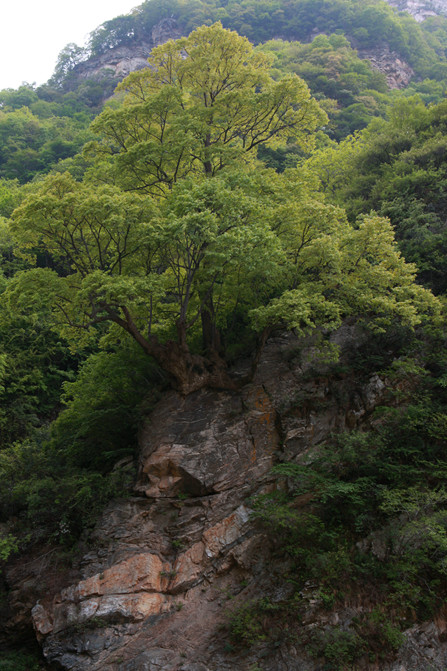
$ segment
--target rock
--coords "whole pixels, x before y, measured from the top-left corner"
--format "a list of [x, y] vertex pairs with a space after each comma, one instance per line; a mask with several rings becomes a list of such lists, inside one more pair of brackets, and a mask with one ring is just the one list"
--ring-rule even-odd
[[395, 52], [390, 50], [388, 46], [385, 45], [371, 50], [358, 49], [359, 56], [363, 59], [366, 59], [370, 61], [372, 67], [386, 76], [388, 86], [392, 89], [401, 89], [407, 86], [414, 75], [413, 69]]
[[[305, 464], [309, 454], [335, 430], [367, 425], [375, 406], [384, 402], [385, 384], [378, 375], [360, 382], [348, 374], [331, 375], [326, 364], [310, 369], [311, 340], [299, 340], [291, 334], [275, 334], [267, 343], [253, 382], [237, 392], [201, 390], [184, 398], [173, 392], [166, 394], [145, 422], [140, 435], [141, 454], [134, 497], [109, 503], [91, 535], [92, 548], [81, 557], [80, 572], [65, 574], [65, 584], [56, 586], [43, 598], [35, 591], [36, 572], [10, 570], [9, 578], [17, 605], [27, 597], [30, 607], [16, 611], [28, 619], [31, 607], [34, 626], [48, 661], [58, 668], [73, 671], [246, 671], [260, 665], [263, 671], [317, 671], [318, 664], [298, 646], [258, 647], [254, 653], [226, 649], [222, 629], [228, 619], [228, 611], [266, 597], [273, 603], [288, 597], [291, 585], [275, 586], [271, 573], [288, 571], [287, 560], [279, 560], [270, 541], [251, 514], [250, 497], [271, 491], [273, 484], [269, 469], [278, 460], [291, 459]], [[416, 671], [415, 661], [441, 671], [446, 648], [440, 638], [447, 627], [447, 616], [430, 626], [409, 631], [400, 661], [407, 671]], [[336, 613], [322, 613], [320, 596], [310, 584], [300, 597], [308, 610], [293, 635], [319, 625], [346, 627], [361, 610], [350, 605]], [[333, 338], [346, 357], [356, 336], [353, 326], [345, 326]], [[372, 551], [377, 552], [378, 539], [366, 539]], [[382, 666], [383, 671], [397, 671], [397, 666]]]
[[165, 18], [158, 22], [153, 28], [151, 34], [153, 46], [158, 46], [165, 43], [171, 39], [175, 40], [181, 37], [181, 32], [174, 16], [169, 18]]
[[415, 20], [419, 22], [423, 21], [427, 18], [440, 15], [447, 15], [447, 0], [387, 0], [388, 3], [400, 11], [406, 12], [412, 15]]
[[260, 386], [246, 391], [242, 399], [235, 398], [232, 393], [202, 390], [183, 399], [174, 393], [167, 396], [154, 412], [150, 421], [143, 430], [141, 437], [141, 467], [136, 490], [151, 498], [172, 497], [181, 494], [192, 496], [202, 496], [241, 486], [246, 482], [256, 480], [269, 471], [273, 463], [273, 455], [279, 443], [279, 437], [275, 425], [275, 411], [265, 391]]
[[44, 607], [38, 603], [33, 608], [31, 611], [31, 614], [35, 630], [38, 635], [38, 637], [46, 635], [53, 631], [53, 623]]
[[170, 39], [178, 39], [182, 35], [175, 19], [172, 17], [163, 19], [154, 26], [150, 34], [146, 35], [135, 44], [128, 46], [122, 45], [108, 50], [104, 53], [77, 64], [70, 73], [70, 77], [64, 84], [73, 90], [87, 80], [94, 79], [98, 80], [111, 79], [115, 85], [133, 71], [139, 70], [148, 67], [148, 59], [153, 48], [165, 43]]

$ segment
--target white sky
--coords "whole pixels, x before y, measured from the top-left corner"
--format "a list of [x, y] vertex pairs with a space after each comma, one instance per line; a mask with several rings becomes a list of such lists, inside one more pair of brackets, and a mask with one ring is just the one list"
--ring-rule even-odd
[[3, 0], [0, 16], [0, 90], [6, 88], [18, 88], [22, 82], [41, 84], [46, 82], [53, 73], [59, 53], [70, 41], [83, 46], [89, 33], [105, 21], [112, 19], [119, 15], [128, 13], [135, 7], [141, 4], [143, 0]]

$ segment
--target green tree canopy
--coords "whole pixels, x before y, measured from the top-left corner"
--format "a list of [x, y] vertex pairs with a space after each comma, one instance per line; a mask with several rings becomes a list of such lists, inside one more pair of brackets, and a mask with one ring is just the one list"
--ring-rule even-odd
[[107, 109], [93, 122], [93, 129], [102, 135], [104, 141], [96, 147], [114, 158], [117, 178], [126, 189], [138, 189], [156, 195], [164, 194], [179, 179], [192, 175], [214, 176], [223, 168], [234, 163], [263, 144], [272, 144], [292, 138], [302, 145], [308, 145], [315, 130], [326, 122], [326, 116], [311, 97], [307, 85], [296, 75], [286, 76], [276, 82], [270, 77], [268, 56], [254, 51], [248, 40], [222, 28], [220, 24], [201, 27], [185, 38], [169, 42], [153, 50], [149, 60], [150, 68], [134, 72], [117, 87], [127, 95], [119, 110]]
[[447, 231], [445, 222], [447, 177], [446, 149], [447, 107], [445, 101], [437, 105], [425, 106], [419, 96], [414, 96], [407, 100], [401, 99], [388, 111], [388, 120], [377, 121], [363, 132], [340, 143], [324, 149], [311, 158], [308, 165], [310, 171], [320, 176], [322, 188], [334, 202], [345, 207], [352, 221], [360, 214], [376, 210], [380, 215], [389, 217], [394, 227], [402, 252], [408, 260], [417, 264], [421, 281], [437, 293], [445, 292], [447, 287], [445, 258], [447, 246]]
[[[152, 69], [132, 74], [121, 87], [129, 92], [121, 108], [106, 111], [93, 126], [104, 133], [103, 148], [111, 154], [112, 166], [99, 160], [89, 180], [79, 183], [67, 173], [51, 176], [15, 210], [11, 229], [28, 258], [44, 253], [52, 258], [51, 267], [17, 273], [6, 294], [12, 307], [29, 306], [36, 292], [46, 297], [65, 337], [82, 332], [87, 339], [101, 324], [112, 323], [111, 339], [123, 329], [170, 374], [177, 387], [186, 394], [207, 384], [218, 387], [232, 385], [225, 367], [225, 333], [235, 320], [261, 330], [279, 322], [303, 332], [316, 327], [336, 328], [347, 315], [369, 315], [385, 322], [396, 317], [414, 326], [424, 311], [439, 309], [430, 293], [413, 285], [414, 269], [399, 256], [388, 221], [373, 216], [353, 229], [341, 209], [321, 203], [296, 170], [279, 175], [246, 156], [259, 145], [292, 137], [303, 143], [325, 118], [297, 75], [273, 82], [265, 55], [255, 54], [247, 41], [217, 24], [153, 50]], [[97, 185], [97, 176], [116, 179], [118, 185]]]

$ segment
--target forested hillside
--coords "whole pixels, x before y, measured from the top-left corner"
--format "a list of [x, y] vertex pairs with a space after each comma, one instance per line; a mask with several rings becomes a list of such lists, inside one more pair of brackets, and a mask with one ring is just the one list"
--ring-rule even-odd
[[[270, 440], [268, 468], [249, 473], [238, 490], [253, 534], [263, 533], [268, 571], [251, 572], [233, 556], [241, 589], [252, 584], [251, 592], [225, 615], [212, 671], [279, 668], [276, 653], [289, 645], [301, 650], [291, 669], [395, 669], [410, 631], [424, 622], [443, 622], [446, 595], [447, 527], [446, 459], [447, 419], [447, 355], [445, 334], [447, 171], [447, 19], [439, 14], [420, 22], [378, 0], [289, 0], [216, 3], [148, 0], [128, 15], [109, 20], [92, 32], [87, 46], [66, 45], [48, 84], [0, 91], [0, 517], [1, 641], [9, 651], [0, 656], [0, 671], [46, 668], [35, 647], [29, 612], [49, 595], [60, 605], [70, 576], [91, 560], [100, 532], [92, 532], [106, 505], [119, 499], [124, 507], [165, 496], [177, 510], [220, 492], [221, 464], [200, 478], [170, 456], [147, 469], [141, 456], [148, 425], [168, 406], [175, 435], [184, 419], [174, 419], [190, 403], [207, 428], [219, 398], [229, 427], [240, 413], [264, 413], [260, 442]], [[101, 650], [90, 657], [65, 657], [74, 639], [111, 626], [128, 636], [126, 608], [97, 615], [62, 614], [58, 605], [48, 627], [34, 614], [34, 625], [48, 661], [68, 669], [130, 669]], [[188, 533], [156, 545], [163, 578], [175, 584], [156, 588], [164, 601], [196, 585], [189, 574], [184, 587], [179, 577], [196, 544]], [[17, 577], [39, 556], [49, 556], [47, 574], [64, 576], [48, 590], [29, 581], [24, 593]], [[265, 371], [269, 359], [280, 360], [278, 378], [276, 391]], [[138, 52], [138, 68], [123, 79], [118, 70]], [[441, 639], [432, 668], [441, 671], [446, 653]], [[115, 554], [102, 554], [100, 576], [112, 568]], [[312, 589], [316, 625], [308, 629], [310, 603], [304, 595]], [[296, 426], [313, 425], [303, 443]], [[182, 602], [173, 601], [171, 611], [181, 617]], [[147, 49], [150, 67], [139, 67]], [[355, 617], [337, 614], [357, 607]]]

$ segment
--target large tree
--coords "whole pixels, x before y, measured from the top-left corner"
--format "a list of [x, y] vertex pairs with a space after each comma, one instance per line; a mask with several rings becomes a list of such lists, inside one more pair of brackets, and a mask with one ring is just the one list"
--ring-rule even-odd
[[[233, 385], [226, 371], [224, 346], [219, 335], [232, 323], [251, 320], [260, 331], [280, 321], [300, 331], [320, 326], [335, 328], [347, 314], [371, 313], [383, 320], [397, 314], [402, 320], [415, 325], [426, 307], [437, 309], [429, 293], [413, 285], [414, 270], [398, 254], [388, 222], [374, 217], [355, 229], [349, 225], [343, 211], [317, 201], [296, 170], [280, 176], [249, 157], [257, 145], [291, 137], [304, 143], [324, 117], [299, 78], [293, 77], [275, 82], [269, 77], [266, 57], [254, 53], [248, 41], [216, 25], [154, 50], [151, 69], [131, 75], [121, 86], [129, 92], [121, 107], [105, 112], [95, 125], [103, 139], [99, 145], [109, 158], [99, 160], [90, 180], [79, 183], [67, 174], [51, 176], [15, 211], [12, 228], [17, 240], [33, 254], [44, 252], [52, 258], [53, 268], [31, 270], [17, 276], [9, 289], [8, 300], [25, 306], [37, 291], [48, 299], [65, 334], [87, 333], [106, 322], [125, 331], [170, 374], [176, 387], [185, 394], [207, 385], [218, 387]], [[98, 185], [97, 177], [113, 179], [119, 184]]]
[[96, 149], [114, 157], [117, 179], [126, 189], [143, 191], [155, 195], [164, 195], [180, 179], [193, 175], [197, 178], [214, 176], [223, 168], [248, 159], [260, 145], [284, 142], [289, 138], [306, 147], [312, 142], [314, 131], [326, 122], [327, 117], [310, 94], [306, 83], [295, 75], [288, 75], [275, 82], [269, 74], [270, 56], [255, 52], [249, 41], [217, 23], [210, 27], [203, 26], [184, 38], [169, 42], [153, 50], [149, 62], [149, 68], [132, 73], [117, 88], [126, 94], [120, 109], [107, 109], [94, 121], [93, 128], [103, 137]]

